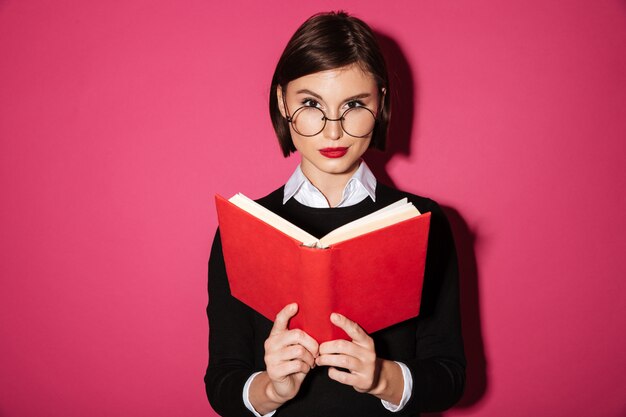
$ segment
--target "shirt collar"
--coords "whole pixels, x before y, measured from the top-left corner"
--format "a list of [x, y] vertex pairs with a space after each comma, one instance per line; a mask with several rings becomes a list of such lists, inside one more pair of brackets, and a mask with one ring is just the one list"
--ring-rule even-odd
[[[328, 203], [322, 193], [306, 178], [301, 169], [300, 164], [296, 169], [284, 186], [283, 205], [292, 197], [303, 204], [314, 207], [328, 207]], [[347, 183], [344, 189], [342, 199], [336, 207], [343, 207], [356, 204], [368, 196], [375, 202], [376, 178], [364, 161], [361, 161], [360, 166]]]

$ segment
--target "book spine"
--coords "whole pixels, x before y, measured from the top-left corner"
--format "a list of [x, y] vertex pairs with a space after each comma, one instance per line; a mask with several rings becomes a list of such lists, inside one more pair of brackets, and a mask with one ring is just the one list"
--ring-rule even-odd
[[297, 278], [300, 282], [300, 293], [301, 304], [299, 308], [299, 312], [292, 321], [293, 327], [302, 328], [319, 342], [333, 339], [333, 326], [330, 321], [330, 316], [333, 306], [332, 297], [333, 293], [331, 267], [331, 249], [324, 249], [310, 248], [302, 246], [300, 252], [301, 275]]

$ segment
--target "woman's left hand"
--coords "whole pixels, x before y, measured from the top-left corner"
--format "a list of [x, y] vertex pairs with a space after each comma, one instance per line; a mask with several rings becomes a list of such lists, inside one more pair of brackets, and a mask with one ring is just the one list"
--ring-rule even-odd
[[[344, 384], [352, 386], [357, 391], [363, 393], [373, 393], [378, 385], [380, 373], [380, 364], [376, 354], [373, 340], [359, 325], [340, 314], [334, 312], [331, 316], [331, 322], [345, 331], [352, 341], [342, 340], [335, 340], [322, 343], [319, 347], [319, 355], [316, 359], [316, 364], [322, 366], [330, 366], [328, 373], [330, 378]], [[336, 368], [345, 368], [348, 372], [342, 371]]]

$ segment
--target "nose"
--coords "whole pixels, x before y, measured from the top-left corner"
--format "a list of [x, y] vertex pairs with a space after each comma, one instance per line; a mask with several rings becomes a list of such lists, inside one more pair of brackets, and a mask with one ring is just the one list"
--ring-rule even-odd
[[326, 125], [324, 128], [324, 133], [327, 138], [334, 140], [340, 139], [343, 135], [343, 129], [341, 123], [341, 117], [337, 119], [326, 118]]

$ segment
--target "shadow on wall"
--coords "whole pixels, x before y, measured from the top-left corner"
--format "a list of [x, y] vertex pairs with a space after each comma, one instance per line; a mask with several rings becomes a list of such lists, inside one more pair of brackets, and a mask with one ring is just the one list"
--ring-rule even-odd
[[366, 159], [368, 164], [376, 174], [377, 178], [383, 183], [392, 186], [396, 186], [387, 173], [386, 167], [392, 157], [398, 154], [409, 155], [414, 123], [414, 111], [417, 101], [416, 88], [413, 73], [399, 45], [390, 37], [379, 32], [375, 32], [387, 64], [390, 82], [392, 115], [387, 140], [385, 153], [374, 149], [367, 150]]
[[484, 348], [480, 315], [479, 284], [479, 277], [475, 253], [475, 246], [477, 238], [475, 232], [470, 229], [460, 214], [454, 208], [443, 206], [444, 211], [450, 223], [456, 246], [459, 265], [461, 314], [465, 353], [467, 361], [465, 393], [457, 407], [467, 408], [479, 402], [486, 392], [488, 383], [486, 370], [487, 365]]
[[[478, 270], [475, 253], [476, 233], [470, 229], [459, 212], [455, 208], [442, 206], [451, 226], [457, 249], [459, 264], [461, 299], [461, 312], [465, 352], [467, 360], [467, 378], [464, 396], [456, 407], [467, 408], [477, 404], [484, 395], [488, 384], [480, 315]], [[376, 31], [377, 37], [387, 61], [392, 93], [392, 121], [389, 132], [386, 152], [370, 149], [365, 157], [368, 164], [382, 183], [394, 186], [393, 180], [389, 177], [386, 166], [395, 154], [410, 155], [414, 126], [418, 124], [414, 117], [414, 110], [418, 103], [417, 84], [414, 79], [414, 74], [400, 46], [389, 36]], [[423, 416], [442, 417], [443, 413], [424, 413]]]

